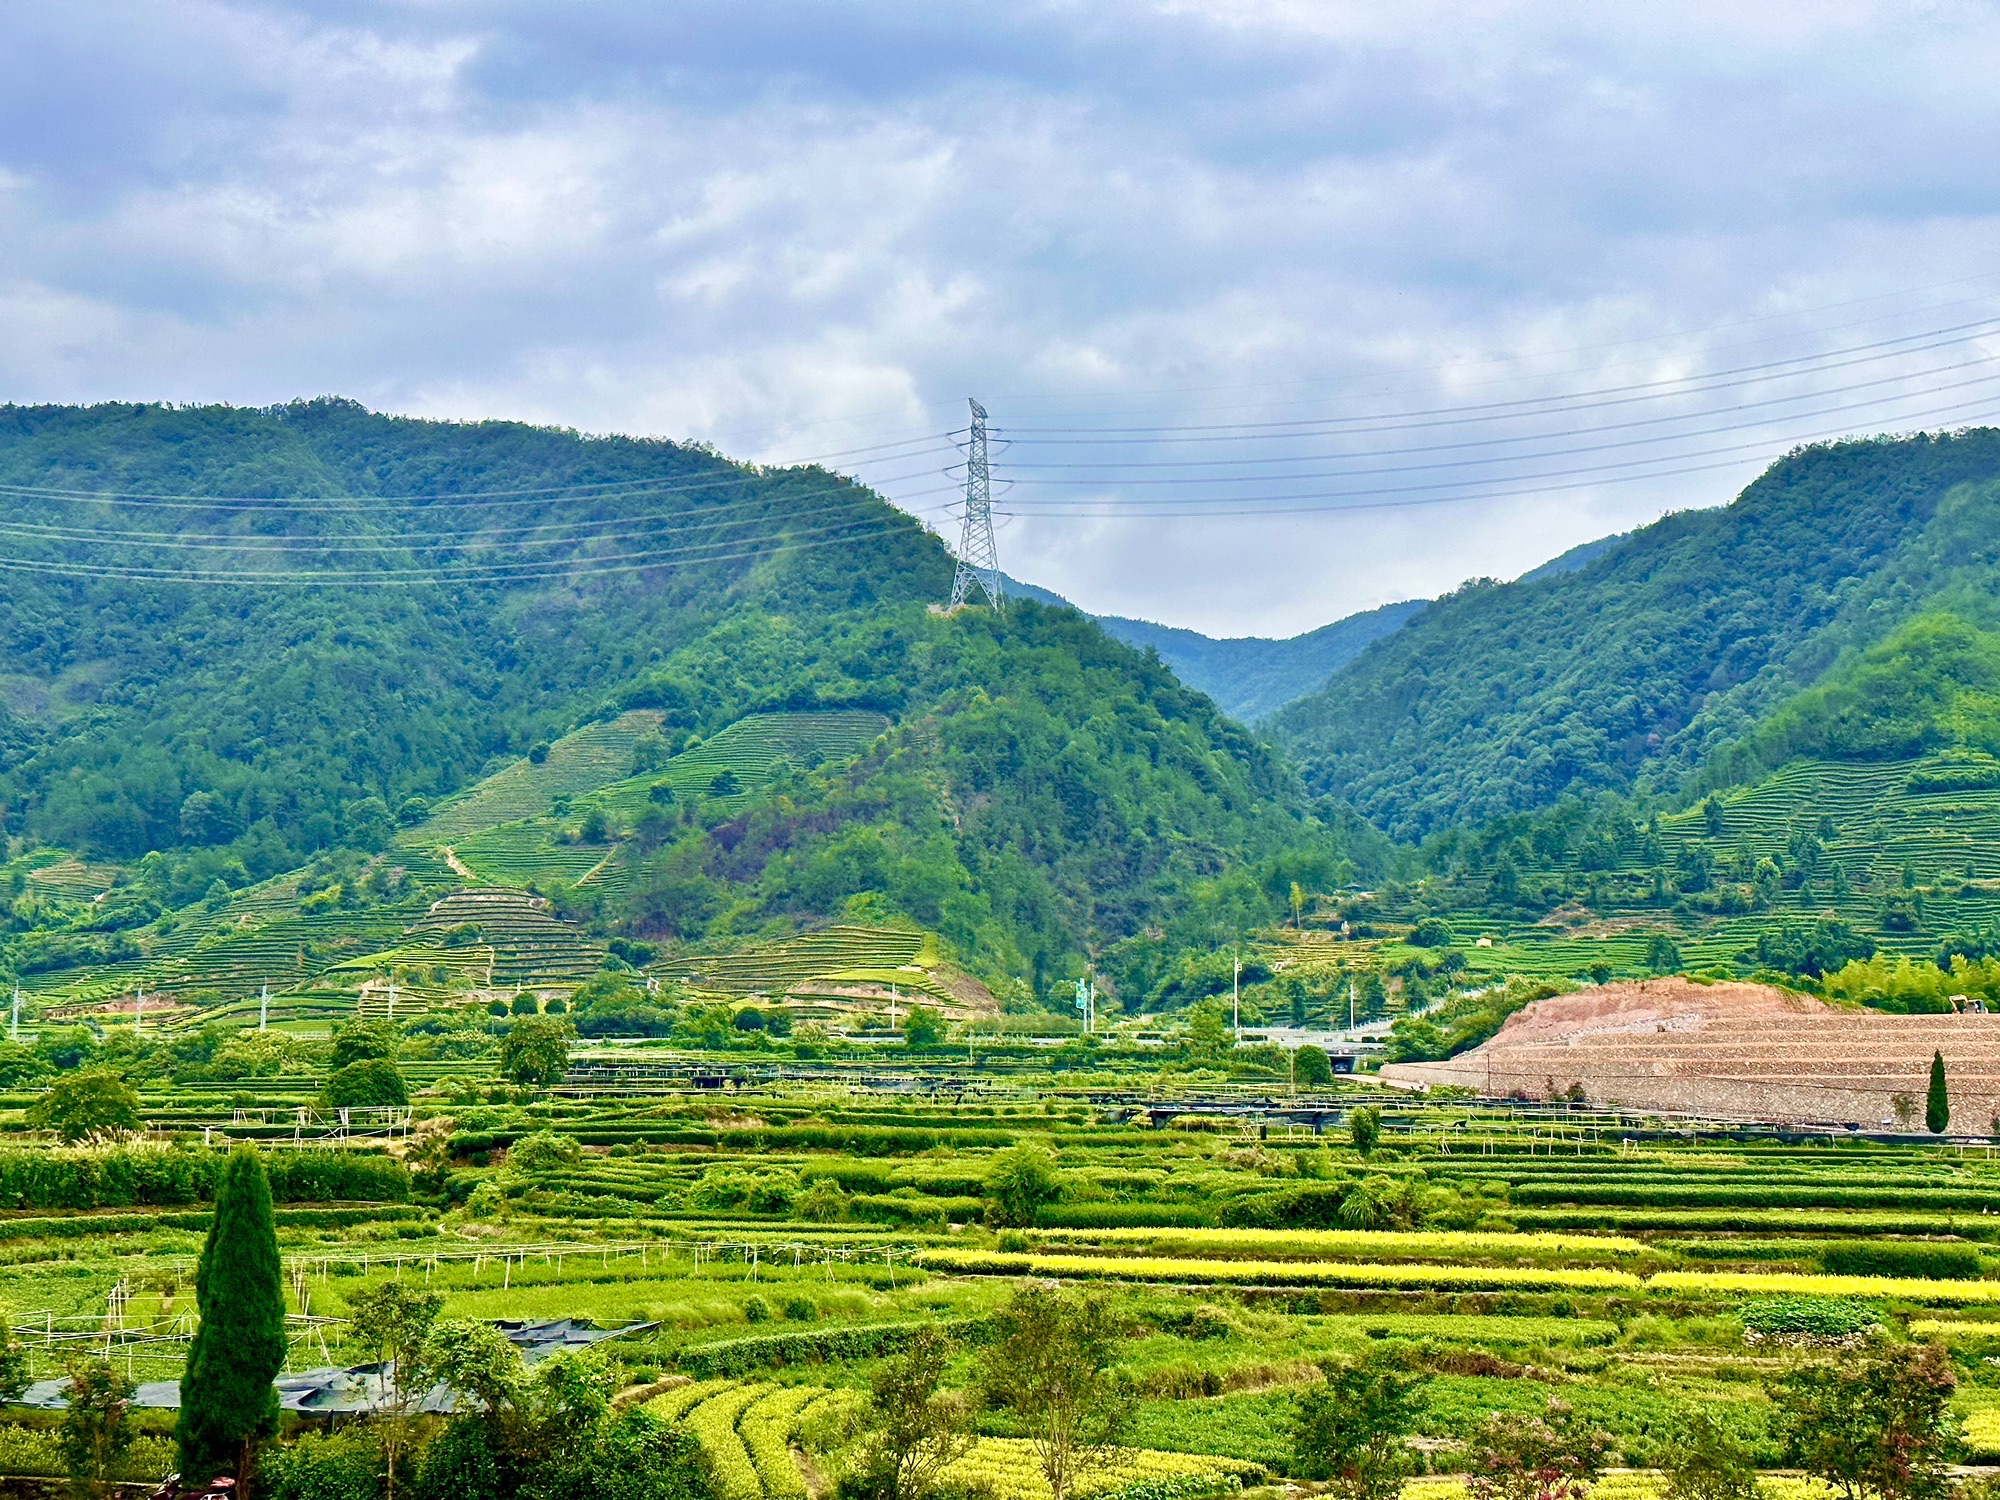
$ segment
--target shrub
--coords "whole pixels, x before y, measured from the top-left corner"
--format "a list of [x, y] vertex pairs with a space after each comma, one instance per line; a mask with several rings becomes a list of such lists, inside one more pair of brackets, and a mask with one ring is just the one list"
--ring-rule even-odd
[[53, 1130], [62, 1141], [73, 1143], [93, 1137], [106, 1137], [135, 1131], [139, 1125], [139, 1100], [135, 1091], [113, 1072], [90, 1070], [60, 1078], [27, 1113], [27, 1121], [33, 1127]]
[[1818, 1255], [1821, 1267], [1830, 1274], [1862, 1276], [1888, 1276], [1954, 1279], [1975, 1279], [1982, 1275], [1983, 1265], [1977, 1249], [1973, 1245], [1886, 1240], [1828, 1244]]
[[371, 1057], [348, 1064], [330, 1076], [324, 1090], [325, 1103], [332, 1108], [402, 1106], [408, 1104], [408, 1092], [395, 1063], [385, 1057]]
[[526, 1173], [545, 1173], [576, 1164], [582, 1157], [581, 1147], [573, 1138], [548, 1130], [541, 1130], [522, 1137], [508, 1151], [507, 1164], [515, 1170]]

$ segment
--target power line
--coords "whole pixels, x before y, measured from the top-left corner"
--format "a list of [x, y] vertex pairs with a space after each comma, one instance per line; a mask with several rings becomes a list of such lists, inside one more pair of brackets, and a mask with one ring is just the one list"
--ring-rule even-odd
[[[1544, 459], [1623, 450], [1653, 444], [1760, 429], [1768, 425], [1762, 421], [1732, 423], [1684, 432], [1543, 450], [1503, 458], [1483, 457], [1369, 468], [1345, 468], [1293, 474], [1245, 476], [1265, 482], [1296, 482], [1331, 478], [1409, 474], [1432, 470], [1530, 462]], [[1847, 403], [1797, 414], [1798, 420], [1857, 411], [1880, 410], [1883, 406], [1949, 392], [1988, 386], [2000, 380], [2000, 373], [1913, 392], [1886, 402], [1878, 400]], [[1176, 486], [1213, 483], [1218, 475], [1200, 475], [1121, 477], [1115, 481], [1122, 486]], [[1105, 484], [1105, 478], [1063, 478], [1052, 476], [1025, 476], [1011, 481], [1020, 486], [1077, 486]], [[1429, 451], [1454, 451], [1461, 445], [1443, 445], [1437, 449], [1401, 450], [1416, 455]], [[1298, 462], [1317, 461], [1340, 455], [1317, 455], [1293, 460]], [[1357, 457], [1375, 456], [1366, 452]]]
[[[1113, 441], [1138, 442], [1263, 440], [1260, 435], [1306, 436], [1309, 429], [1345, 432], [1391, 430], [1423, 425], [1451, 425], [1421, 419], [1497, 420], [1509, 416], [1545, 414], [1528, 409], [1559, 406], [1564, 410], [1596, 409], [1646, 398], [1638, 393], [1657, 392], [1671, 396], [1710, 394], [1747, 383], [1733, 377], [1764, 374], [1803, 364], [1793, 375], [1809, 375], [1970, 342], [2000, 331], [2000, 319], [1988, 319], [1813, 355], [1686, 376], [1548, 396], [1345, 417], [1323, 417], [1280, 422], [1131, 427], [1007, 427], [998, 429], [1014, 441], [1053, 445], [1068, 434], [1075, 443]], [[1368, 428], [1356, 426], [1365, 423], [1394, 424]], [[1200, 434], [1182, 439], [1178, 434]]]
[[[1089, 501], [1058, 501], [1046, 506], [1030, 501], [1029, 508], [1002, 512], [1010, 518], [1148, 516], [1188, 518], [1258, 515], [1304, 514], [1528, 497], [1598, 485], [1673, 477], [1739, 467], [1748, 458], [1770, 453], [1773, 444], [1758, 443], [1635, 460], [1625, 464], [1595, 466], [1483, 480], [1439, 480], [1406, 487], [1378, 487], [1287, 496], [1249, 496], [1234, 502], [1225, 497], [1160, 497], [1137, 503], [1105, 500], [1092, 509], [1056, 507], [1090, 505]], [[1442, 490], [1477, 490], [1494, 483], [1518, 483], [1541, 479], [1576, 479], [1572, 482], [1530, 488], [1401, 500], [1370, 499], [1382, 495], [1413, 495]], [[1913, 422], [1940, 416], [1958, 416], [1962, 428], [1973, 418], [2000, 416], [2000, 406], [1979, 403], [1907, 415], [1905, 420]], [[1653, 470], [1645, 473], [1613, 472], [1717, 454], [1737, 455], [1724, 461]], [[1851, 428], [1837, 428], [1786, 439], [1788, 447], [1855, 436]], [[1351, 498], [1358, 503], [1322, 506], [1310, 503], [1257, 512], [1247, 506], [1260, 500], [1310, 502]], [[1205, 511], [1177, 509], [1198, 504], [1225, 508]]]
[[[0, 481], [0, 495], [88, 504], [137, 505], [162, 509], [293, 509], [377, 511], [396, 506], [419, 506], [426, 510], [534, 505], [571, 499], [580, 501], [693, 493], [721, 487], [764, 482], [796, 465], [749, 468], [682, 481], [635, 479], [477, 492], [444, 491], [384, 496], [365, 495], [257, 497], [133, 491], [83, 490]], [[929, 453], [957, 452], [952, 433], [934, 434], [929, 448], [896, 455], [900, 459], [914, 459]]]

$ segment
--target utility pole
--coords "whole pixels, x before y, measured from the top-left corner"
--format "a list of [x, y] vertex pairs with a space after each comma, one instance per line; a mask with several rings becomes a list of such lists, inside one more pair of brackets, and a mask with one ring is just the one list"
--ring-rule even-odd
[[1232, 1033], [1240, 1033], [1240, 952], [1232, 951]]
[[1349, 995], [1349, 1032], [1353, 1031], [1355, 1023], [1355, 982], [1350, 974]]
[[260, 1032], [267, 1030], [268, 1024], [268, 982], [261, 986], [260, 999], [260, 1013], [259, 1028]]
[[19, 1036], [19, 1026], [21, 1003], [21, 991], [18, 983], [14, 986], [10, 1030], [10, 1039], [17, 1041]]
[[950, 607], [953, 611], [967, 604], [975, 586], [982, 590], [997, 614], [1003, 607], [1003, 589], [992, 522], [987, 435], [987, 413], [978, 401], [970, 399], [971, 423], [968, 438], [964, 514]]
[[143, 1022], [143, 983], [136, 987], [135, 1004], [135, 1038], [142, 1032]]

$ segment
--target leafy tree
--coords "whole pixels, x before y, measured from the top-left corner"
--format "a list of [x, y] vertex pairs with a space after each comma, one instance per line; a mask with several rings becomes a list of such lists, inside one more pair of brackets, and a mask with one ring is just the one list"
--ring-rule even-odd
[[334, 1035], [330, 1060], [331, 1069], [337, 1071], [356, 1062], [372, 1059], [395, 1059], [400, 1049], [400, 1037], [394, 1026], [387, 1022], [355, 1020], [343, 1025]]
[[943, 1390], [942, 1381], [954, 1351], [950, 1339], [934, 1328], [921, 1329], [903, 1353], [882, 1363], [871, 1381], [868, 1411], [870, 1437], [857, 1470], [841, 1491], [844, 1500], [926, 1500], [938, 1490], [945, 1470], [971, 1451], [975, 1441], [969, 1404], [962, 1393]]
[[431, 1377], [425, 1361], [430, 1335], [444, 1301], [444, 1296], [392, 1279], [349, 1298], [350, 1338], [369, 1350], [384, 1370], [384, 1408], [381, 1426], [387, 1497], [394, 1500], [398, 1462], [410, 1444], [413, 1410], [430, 1387]]
[[539, 1001], [533, 993], [522, 992], [515, 995], [507, 1007], [507, 1013], [516, 1016], [533, 1016], [539, 1013]]
[[1449, 946], [1454, 941], [1454, 933], [1449, 923], [1441, 917], [1427, 916], [1417, 922], [1409, 939], [1410, 945], [1428, 948]]
[[1552, 1398], [1540, 1414], [1494, 1413], [1486, 1418], [1469, 1448], [1469, 1493], [1477, 1500], [1583, 1500], [1605, 1464], [1612, 1445], [1609, 1436], [1578, 1417], [1568, 1404]]
[[1957, 1429], [1948, 1405], [1957, 1380], [1942, 1344], [1891, 1346], [1870, 1357], [1831, 1364], [1801, 1365], [1769, 1387], [1785, 1462], [1822, 1480], [1846, 1500], [1940, 1500], [1951, 1492], [1946, 1468], [1957, 1447]]
[[988, 1400], [1009, 1412], [1033, 1446], [1053, 1500], [1067, 1500], [1081, 1474], [1108, 1461], [1131, 1412], [1131, 1399], [1109, 1370], [1118, 1353], [1120, 1334], [1106, 1301], [1093, 1295], [1073, 1299], [1050, 1287], [1030, 1285], [1019, 1290], [995, 1316], [996, 1339], [984, 1352], [981, 1374]]
[[1340, 1500], [1396, 1500], [1404, 1481], [1417, 1467], [1405, 1439], [1424, 1410], [1427, 1377], [1408, 1373], [1399, 1360], [1377, 1356], [1360, 1362], [1324, 1365], [1325, 1383], [1305, 1390], [1297, 1399], [1293, 1425], [1293, 1473], [1303, 1478], [1329, 1481], [1328, 1490]]
[[1759, 1489], [1755, 1454], [1733, 1431], [1708, 1411], [1691, 1414], [1669, 1449], [1665, 1464], [1665, 1500], [1757, 1500]]
[[186, 1363], [177, 1428], [180, 1472], [189, 1479], [233, 1473], [241, 1484], [252, 1471], [256, 1446], [277, 1431], [278, 1403], [274, 1381], [286, 1358], [285, 1305], [269, 1183], [260, 1156], [244, 1146], [230, 1153], [218, 1184], [211, 1226], [196, 1269], [196, 1296], [200, 1321]]
[[113, 1494], [112, 1476], [131, 1448], [134, 1433], [128, 1422], [134, 1386], [105, 1358], [86, 1355], [69, 1362], [61, 1446], [73, 1496], [96, 1497]]
[[502, 1042], [501, 1072], [516, 1084], [549, 1086], [560, 1082], [568, 1070], [569, 1045], [574, 1032], [567, 1018], [524, 1017], [515, 1021]]
[[1381, 1135], [1381, 1118], [1379, 1110], [1371, 1106], [1359, 1106], [1350, 1111], [1348, 1122], [1350, 1137], [1356, 1151], [1364, 1157], [1369, 1156], [1379, 1143]]
[[1671, 935], [1663, 932], [1654, 932], [1649, 939], [1646, 963], [1648, 968], [1656, 975], [1678, 973], [1684, 964], [1680, 946]]
[[1310, 1086], [1318, 1086], [1331, 1082], [1333, 1075], [1332, 1065], [1324, 1050], [1311, 1044], [1305, 1044], [1296, 1049], [1293, 1056], [1293, 1076], [1298, 1083]]
[[1000, 1225], [1021, 1226], [1033, 1224], [1036, 1210], [1059, 1195], [1061, 1184], [1055, 1155], [1044, 1143], [1024, 1139], [992, 1159], [984, 1181], [990, 1221]]
[[1948, 1127], [1950, 1112], [1945, 1066], [1940, 1050], [1934, 1053], [1929, 1076], [1926, 1105], [1926, 1126], [1931, 1134], [1943, 1134]]
[[372, 1057], [351, 1063], [332, 1074], [325, 1085], [323, 1096], [328, 1106], [334, 1108], [407, 1105], [409, 1101], [407, 1088], [395, 1063], [386, 1058]]
[[944, 1025], [937, 1013], [926, 1006], [912, 1006], [905, 1019], [902, 1028], [906, 1044], [913, 1048], [923, 1048], [938, 1045], [944, 1038]]
[[1230, 1027], [1228, 1008], [1218, 1000], [1209, 1000], [1195, 1006], [1189, 1013], [1187, 1044], [1190, 1054], [1197, 1059], [1209, 1063], [1220, 1063], [1235, 1047], [1235, 1036]]
[[71, 1143], [97, 1137], [106, 1137], [135, 1131], [140, 1125], [138, 1094], [115, 1073], [92, 1069], [58, 1079], [27, 1113], [27, 1123], [36, 1128], [53, 1130], [61, 1140]]

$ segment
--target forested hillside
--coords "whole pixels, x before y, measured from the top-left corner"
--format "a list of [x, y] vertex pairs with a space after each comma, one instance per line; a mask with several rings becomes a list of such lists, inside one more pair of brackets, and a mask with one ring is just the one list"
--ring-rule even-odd
[[[1271, 727], [1317, 792], [1349, 800], [1361, 813], [1402, 838], [1552, 804], [1569, 792], [1684, 787], [1784, 701], [1817, 681], [1844, 653], [1868, 648], [1922, 610], [1943, 608], [1987, 619], [1999, 539], [1992, 484], [2000, 474], [2000, 431], [1978, 430], [1948, 436], [1850, 442], [1798, 451], [1772, 467], [1727, 508], [1674, 515], [1635, 533], [1574, 571], [1507, 584], [1470, 583], [1363, 653], [1318, 694], [1283, 711]], [[1750, 762], [1724, 760], [1740, 775]]]
[[[1169, 673], [1075, 615], [1021, 604], [1005, 617], [930, 612], [949, 587], [951, 560], [935, 537], [867, 491], [819, 470], [757, 471], [673, 443], [594, 438], [506, 423], [446, 424], [379, 417], [345, 401], [317, 401], [262, 411], [137, 406], [0, 412], [0, 489], [10, 497], [1, 553], [21, 564], [0, 593], [6, 827], [19, 871], [41, 871], [56, 848], [122, 888], [118, 901], [70, 908], [45, 874], [10, 917], [13, 964], [44, 972], [114, 956], [139, 966], [187, 939], [189, 903], [227, 911], [228, 893], [316, 861], [287, 902], [330, 890], [347, 906], [415, 901], [444, 865], [366, 875], [328, 857], [377, 851], [479, 777], [545, 757], [547, 743], [581, 725], [644, 709], [659, 731], [598, 779], [631, 777], [761, 711], [840, 710], [884, 726], [865, 753], [780, 758], [769, 781], [745, 786], [724, 763], [648, 802], [535, 806], [517, 848], [602, 844], [569, 873], [603, 867], [588, 888], [552, 889], [567, 913], [598, 931], [671, 944], [753, 935], [857, 914], [932, 927], [987, 976], [1035, 982], [1080, 966], [1085, 951], [1161, 924], [1258, 922], [1283, 909], [1292, 878], [1331, 881], [1344, 846], [1277, 762]], [[1355, 856], [1380, 848], [1361, 830]]]

